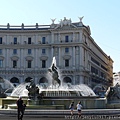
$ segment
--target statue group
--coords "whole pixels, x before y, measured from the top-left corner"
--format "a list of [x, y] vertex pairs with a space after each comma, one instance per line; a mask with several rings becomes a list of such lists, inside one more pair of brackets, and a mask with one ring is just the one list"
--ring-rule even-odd
[[61, 81], [59, 79], [58, 70], [54, 63], [53, 62], [51, 69], [48, 69], [48, 70], [52, 75], [52, 85], [55, 86], [56, 86], [57, 83], [59, 87], [61, 83]]

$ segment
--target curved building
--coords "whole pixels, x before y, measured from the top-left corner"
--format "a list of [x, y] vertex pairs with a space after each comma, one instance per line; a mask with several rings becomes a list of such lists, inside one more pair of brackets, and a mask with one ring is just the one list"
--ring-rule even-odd
[[106, 87], [112, 85], [113, 79], [113, 62], [111, 58], [105, 54], [105, 53], [97, 44], [91, 36], [90, 26], [86, 26], [82, 23], [82, 19], [79, 21], [74, 23], [69, 19], [65, 18], [55, 25], [55, 20], [52, 19], [52, 24], [48, 25], [38, 25], [38, 24], [31, 26], [26, 26], [23, 24], [20, 26], [11, 26], [8, 22], [7, 26], [0, 26], [0, 77], [8, 80], [15, 84], [19, 84], [26, 81], [26, 82], [31, 80], [29, 79], [33, 79], [36, 83], [40, 84], [45, 83], [47, 84], [48, 80], [46, 77], [47, 71], [51, 64], [53, 58], [55, 55], [57, 66], [60, 70], [61, 78], [59, 78], [65, 82], [68, 82], [74, 85], [77, 84], [86, 84], [92, 88], [98, 84], [102, 84]]

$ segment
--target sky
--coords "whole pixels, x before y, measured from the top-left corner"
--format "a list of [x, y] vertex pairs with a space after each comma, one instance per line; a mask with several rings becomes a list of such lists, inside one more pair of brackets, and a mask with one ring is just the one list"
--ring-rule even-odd
[[71, 18], [72, 22], [78, 22], [80, 17], [84, 16], [83, 20], [82, 20], [84, 25], [89, 25], [91, 30], [91, 36], [98, 45], [107, 55], [111, 57], [114, 62], [113, 65], [113, 72], [119, 72], [120, 70], [120, 0], [0, 0], [0, 25], [7, 25], [8, 22], [11, 25], [20, 25], [24, 22], [24, 25], [34, 25], [37, 23], [40, 25], [48, 25], [52, 23], [51, 20], [56, 18], [55, 23], [59, 23], [60, 19], [64, 19], [65, 16], [68, 20], [69, 19]]

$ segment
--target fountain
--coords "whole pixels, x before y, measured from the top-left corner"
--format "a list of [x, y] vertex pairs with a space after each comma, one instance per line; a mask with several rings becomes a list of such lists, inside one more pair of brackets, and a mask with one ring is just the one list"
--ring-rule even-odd
[[12, 91], [14, 88], [13, 84], [7, 80], [2, 78], [0, 78], [0, 98], [2, 98], [3, 96], [3, 98], [8, 96]]
[[48, 70], [48, 72], [46, 76], [48, 76], [49, 82], [48, 86], [44, 85], [45, 84], [39, 85], [38, 84], [39, 92], [39, 93], [43, 93], [44, 95], [44, 97], [61, 98], [66, 97], [72, 98], [74, 97], [87, 96], [96, 97], [96, 95], [91, 88], [90, 89], [87, 85], [83, 84], [77, 85], [73, 85], [70, 83], [64, 83], [60, 78], [60, 74], [59, 69], [56, 65], [56, 60], [54, 56], [53, 59], [51, 66]]
[[81, 101], [85, 109], [86, 108], [105, 108], [106, 106], [106, 99], [104, 98], [100, 98], [95, 94], [91, 88], [84, 84], [74, 85], [73, 85], [70, 83], [65, 83], [62, 81], [60, 71], [56, 64], [56, 60], [54, 56], [53, 59], [51, 66], [48, 68], [48, 72], [46, 76], [46, 77], [49, 81], [48, 80], [48, 84], [44, 83], [42, 85], [40, 84], [35, 84], [34, 80], [31, 79], [31, 82], [27, 83], [23, 83], [19, 85], [15, 88], [11, 94], [11, 96], [12, 98], [21, 96], [25, 97], [29, 105], [28, 109], [31, 106], [37, 108], [35, 107], [39, 108], [38, 107], [42, 109], [68, 109], [71, 102], [72, 100], [76, 104], [79, 102], [77, 101]]
[[[46, 77], [49, 81], [48, 84], [45, 83], [41, 85], [36, 85], [34, 84], [27, 87], [28, 91], [30, 91], [35, 90], [35, 94], [36, 92], [36, 87], [37, 89], [37, 97], [33, 97], [35, 102], [34, 103], [39, 104], [40, 106], [45, 105], [49, 106], [50, 108], [54, 106], [54, 109], [67, 109], [71, 101], [74, 101], [77, 105], [77, 103], [79, 100], [82, 101], [84, 108], [105, 108], [106, 99], [104, 98], [99, 99], [99, 97], [95, 94], [91, 88], [84, 84], [74, 85], [73, 85], [70, 83], [65, 83], [60, 79], [61, 77], [59, 69], [56, 65], [56, 60], [54, 56], [53, 59], [53, 60], [51, 65], [49, 69], [48, 67], [48, 72], [46, 76]], [[32, 103], [33, 105], [33, 102], [30, 103]]]

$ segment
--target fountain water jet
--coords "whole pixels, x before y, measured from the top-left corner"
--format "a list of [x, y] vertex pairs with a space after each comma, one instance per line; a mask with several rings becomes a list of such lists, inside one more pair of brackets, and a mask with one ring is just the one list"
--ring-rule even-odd
[[0, 78], [0, 97], [3, 97], [1, 96], [5, 97], [9, 95], [9, 92], [12, 92], [13, 88], [14, 90], [14, 85], [6, 79]]
[[64, 82], [60, 79], [58, 78], [60, 78], [60, 74], [59, 69], [56, 65], [56, 60], [54, 56], [52, 62], [52, 63], [49, 69], [48, 68], [48, 72], [47, 76], [49, 80], [49, 84], [46, 89], [45, 87], [44, 89], [43, 85], [41, 85], [43, 86], [39, 85], [39, 90], [40, 90], [39, 92], [44, 94], [45, 96], [58, 97], [63, 97], [67, 96], [71, 97], [69, 96], [74, 97], [72, 96], [76, 97], [79, 96], [77, 97], [82, 96], [96, 96], [96, 95], [91, 88], [90, 88], [86, 85], [82, 84], [78, 85], [73, 85], [70, 83], [62, 83]]
[[17, 97], [21, 96], [24, 97], [28, 97], [28, 93], [30, 92], [26, 89], [26, 86], [30, 85], [30, 83], [22, 83], [16, 87], [11, 94], [12, 97]]

